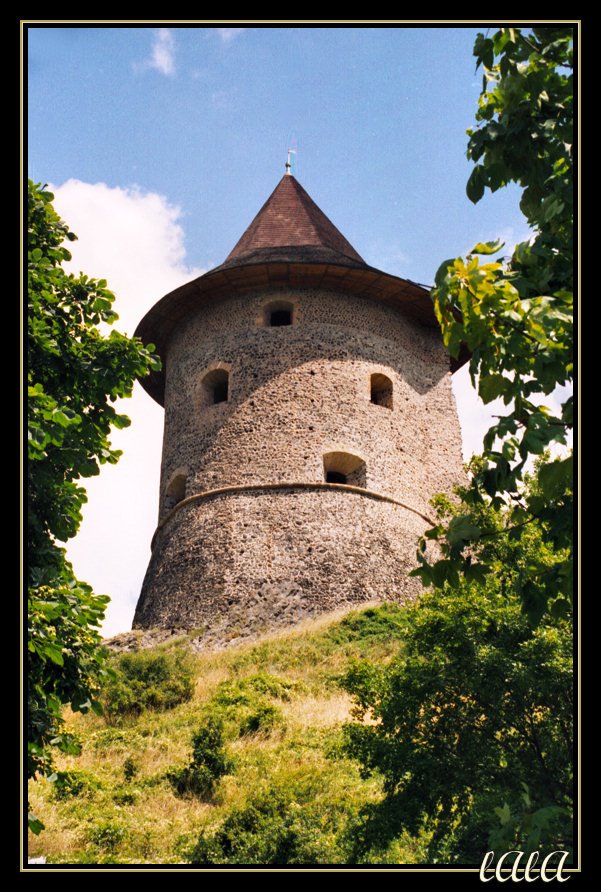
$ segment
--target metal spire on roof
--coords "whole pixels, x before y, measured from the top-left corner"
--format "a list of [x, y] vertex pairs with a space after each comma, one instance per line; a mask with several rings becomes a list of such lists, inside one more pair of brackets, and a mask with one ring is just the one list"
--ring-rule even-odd
[[288, 151], [287, 160], [285, 166], [285, 173], [288, 175], [292, 174], [291, 173], [291, 154], [296, 154], [296, 150], [292, 148], [289, 148]]

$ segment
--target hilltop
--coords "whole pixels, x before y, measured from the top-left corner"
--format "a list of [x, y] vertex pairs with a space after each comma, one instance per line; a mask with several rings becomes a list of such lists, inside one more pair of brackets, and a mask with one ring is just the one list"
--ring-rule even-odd
[[[110, 643], [122, 652], [142, 647], [139, 653], [113, 654], [113, 666], [129, 665], [130, 681], [109, 684], [105, 716], [68, 714], [68, 730], [81, 740], [82, 754], [57, 758], [57, 780], [30, 784], [31, 805], [47, 826], [39, 837], [30, 837], [30, 857], [46, 856], [48, 863], [121, 863], [160, 864], [183, 863], [348, 863], [349, 830], [359, 821], [360, 808], [382, 797], [379, 779], [362, 779], [357, 765], [342, 755], [339, 746], [343, 724], [352, 718], [352, 701], [337, 682], [358, 657], [385, 663], [402, 647], [400, 625], [402, 606], [388, 604], [305, 621], [296, 628], [233, 646], [197, 650], [198, 633], [161, 633], [157, 644], [149, 633], [126, 633]], [[424, 857], [421, 841], [405, 838], [377, 857], [381, 863], [417, 863]], [[192, 756], [194, 734], [196, 749], [205, 760], [200, 770]], [[182, 667], [166, 681], [168, 667]], [[184, 700], [171, 708], [163, 708], [180, 697]]]

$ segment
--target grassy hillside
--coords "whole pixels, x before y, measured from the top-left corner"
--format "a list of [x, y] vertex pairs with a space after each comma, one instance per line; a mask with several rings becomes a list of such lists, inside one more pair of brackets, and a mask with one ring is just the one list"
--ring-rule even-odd
[[[82, 755], [57, 760], [58, 782], [39, 781], [31, 785], [30, 804], [47, 827], [39, 837], [30, 837], [30, 857], [44, 855], [50, 863], [328, 863], [348, 863], [350, 834], [364, 805], [381, 797], [378, 779], [361, 779], [357, 766], [339, 753], [341, 726], [350, 719], [351, 701], [336, 683], [355, 658], [367, 657], [384, 663], [401, 647], [399, 623], [402, 607], [386, 605], [357, 612], [311, 621], [292, 631], [227, 650], [192, 655], [178, 642], [164, 644], [133, 659], [133, 669], [144, 676], [144, 660], [163, 653], [168, 662], [182, 652], [182, 679], [190, 671], [193, 683], [192, 698], [170, 709], [143, 708], [137, 715], [120, 713], [132, 691], [126, 686], [113, 688], [111, 712], [106, 717], [69, 715], [68, 726], [82, 740]], [[407, 838], [372, 859], [384, 863], [417, 863], [424, 855], [420, 841]], [[207, 784], [192, 764], [192, 737], [204, 728], [196, 746], [210, 755], [201, 770], [218, 776]], [[220, 752], [224, 759], [220, 769], [213, 767]]]

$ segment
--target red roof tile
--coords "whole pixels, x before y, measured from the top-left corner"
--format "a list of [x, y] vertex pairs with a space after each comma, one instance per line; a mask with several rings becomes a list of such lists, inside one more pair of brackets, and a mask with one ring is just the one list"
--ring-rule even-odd
[[225, 264], [260, 249], [295, 246], [309, 246], [327, 248], [361, 263], [365, 262], [346, 239], [326, 216], [292, 175], [286, 173], [226, 259]]

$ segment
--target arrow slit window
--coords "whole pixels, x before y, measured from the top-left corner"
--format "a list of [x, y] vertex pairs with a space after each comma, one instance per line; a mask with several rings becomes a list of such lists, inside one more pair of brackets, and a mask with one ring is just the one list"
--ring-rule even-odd
[[385, 407], [389, 409], [393, 409], [393, 384], [390, 378], [380, 373], [371, 374], [370, 387], [370, 394], [371, 402], [379, 406]]

